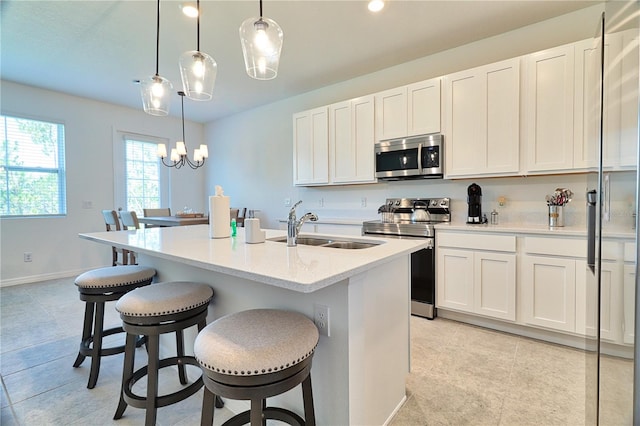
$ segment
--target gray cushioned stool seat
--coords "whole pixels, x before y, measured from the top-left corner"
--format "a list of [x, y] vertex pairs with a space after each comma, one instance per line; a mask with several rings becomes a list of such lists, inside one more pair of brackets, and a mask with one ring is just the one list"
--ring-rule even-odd
[[75, 281], [76, 286], [83, 289], [106, 289], [125, 286], [146, 281], [153, 278], [156, 273], [155, 269], [137, 265], [132, 265], [128, 266], [122, 266], [108, 267], [96, 269], [86, 272], [78, 276]]
[[[91, 357], [91, 365], [89, 379], [87, 387], [91, 389], [96, 385], [99, 373], [101, 357], [117, 354], [124, 352], [124, 345], [107, 348], [102, 347], [103, 337], [123, 332], [123, 328], [119, 326], [104, 330], [104, 316], [105, 302], [118, 300], [121, 296], [134, 289], [150, 284], [156, 273], [155, 269], [147, 267], [133, 265], [98, 268], [84, 273], [76, 278], [75, 283], [80, 294], [80, 300], [85, 301], [85, 311], [82, 337], [78, 355], [73, 367], [79, 367], [87, 356]], [[144, 343], [142, 339], [138, 341], [138, 345]]]
[[207, 285], [191, 282], [183, 282], [176, 281], [155, 284], [149, 287], [140, 288], [128, 293], [125, 297], [120, 299], [116, 305], [116, 310], [123, 315], [131, 317], [156, 317], [183, 312], [208, 304], [213, 295], [213, 289]]
[[[315, 424], [310, 375], [311, 360], [319, 339], [319, 333], [314, 323], [301, 313], [272, 309], [256, 309], [231, 314], [214, 321], [198, 334], [194, 347], [194, 354], [204, 372], [205, 394], [203, 403], [202, 424], [211, 424], [213, 420], [212, 403], [214, 396], [219, 396], [251, 401], [251, 410], [240, 414], [229, 421], [230, 425], [250, 423], [262, 424], [259, 419], [265, 418], [278, 420], [293, 424]], [[266, 398], [286, 392], [302, 382], [305, 414], [305, 420], [291, 411], [265, 406]]]
[[[117, 301], [116, 308], [123, 320], [123, 327], [127, 334], [120, 400], [113, 419], [121, 418], [128, 405], [145, 409], [145, 424], [150, 426], [156, 424], [157, 408], [173, 404], [185, 399], [197, 392], [204, 384], [201, 376], [195, 381], [188, 385], [185, 365], [199, 366], [194, 356], [185, 356], [184, 343], [184, 330], [197, 324], [198, 332], [205, 328], [209, 302], [213, 296], [213, 290], [209, 285], [200, 283], [175, 281], [158, 283], [131, 291]], [[171, 366], [177, 366], [180, 383], [187, 386], [175, 392], [158, 396], [159, 369]], [[148, 364], [134, 371], [135, 359], [135, 335], [145, 335], [147, 340]], [[160, 359], [159, 348], [160, 335], [175, 332], [177, 355], [173, 357]], [[147, 381], [146, 396], [134, 394], [133, 388], [136, 382], [146, 376]]]

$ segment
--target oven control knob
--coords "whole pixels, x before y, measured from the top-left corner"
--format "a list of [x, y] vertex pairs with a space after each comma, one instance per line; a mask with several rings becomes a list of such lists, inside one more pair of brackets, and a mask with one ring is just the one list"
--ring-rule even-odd
[[436, 207], [437, 206], [437, 202], [436, 200], [432, 200], [431, 199], [430, 204], [432, 207]]
[[400, 204], [400, 200], [396, 200], [395, 204], [397, 205], [395, 206], [399, 206]]

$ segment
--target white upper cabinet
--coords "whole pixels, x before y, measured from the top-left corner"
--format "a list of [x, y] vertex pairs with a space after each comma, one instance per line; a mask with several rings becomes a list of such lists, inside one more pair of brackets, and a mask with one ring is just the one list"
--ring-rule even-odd
[[511, 175], [519, 173], [519, 145], [520, 59], [516, 58], [448, 75], [444, 79], [445, 162], [446, 160], [445, 174], [448, 178], [499, 175]]
[[436, 78], [388, 90], [375, 94], [375, 131], [377, 141], [431, 133], [437, 133], [441, 131], [440, 122], [440, 78]]
[[293, 180], [295, 185], [320, 185], [329, 183], [328, 164], [328, 111], [327, 107], [323, 107], [294, 114], [293, 117], [293, 145], [294, 162], [293, 169], [294, 173]]
[[407, 114], [408, 118], [407, 127], [407, 136], [437, 133], [441, 131], [441, 78], [436, 78], [412, 84], [407, 86]]
[[543, 172], [573, 169], [574, 119], [574, 45], [571, 44], [535, 53], [527, 56], [526, 100], [524, 104], [524, 114], [526, 122], [527, 172]]
[[374, 96], [370, 95], [334, 104], [329, 106], [329, 144], [330, 182], [335, 183], [356, 183], [375, 182], [374, 157]]

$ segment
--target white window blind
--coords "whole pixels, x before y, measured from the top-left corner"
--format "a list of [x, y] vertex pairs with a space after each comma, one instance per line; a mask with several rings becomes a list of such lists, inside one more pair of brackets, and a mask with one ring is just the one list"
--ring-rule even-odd
[[2, 135], [2, 142], [0, 149], [0, 216], [7, 217], [61, 215], [66, 214], [65, 144], [64, 124], [0, 115], [0, 131]]
[[161, 182], [159, 157], [157, 155], [157, 142], [153, 141], [146, 141], [144, 137], [124, 136], [125, 146], [126, 206], [126, 210], [131, 211], [135, 211], [141, 217], [143, 213], [143, 208], [157, 208], [161, 207]]

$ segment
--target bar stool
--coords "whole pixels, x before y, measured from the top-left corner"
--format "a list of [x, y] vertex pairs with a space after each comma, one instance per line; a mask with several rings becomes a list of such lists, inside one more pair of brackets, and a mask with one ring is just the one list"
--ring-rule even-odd
[[124, 352], [124, 345], [108, 348], [102, 348], [103, 337], [123, 332], [123, 327], [115, 327], [103, 331], [104, 321], [105, 302], [117, 300], [131, 290], [150, 284], [153, 277], [156, 273], [155, 269], [141, 266], [114, 266], [92, 270], [79, 275], [74, 283], [78, 287], [80, 300], [85, 301], [85, 309], [83, 329], [79, 352], [73, 366], [77, 368], [81, 365], [87, 356], [91, 357], [91, 363], [90, 374], [87, 387], [91, 389], [95, 387], [98, 379], [101, 357], [113, 355]]
[[[164, 282], [131, 291], [121, 298], [116, 305], [116, 309], [121, 315], [124, 329], [127, 333], [120, 399], [114, 418], [116, 420], [121, 418], [128, 405], [138, 408], [146, 409], [145, 425], [155, 425], [157, 409], [183, 400], [197, 392], [203, 385], [202, 376], [188, 386], [169, 394], [158, 396], [159, 369], [170, 366], [177, 366], [180, 383], [185, 386], [188, 382], [185, 365], [199, 365], [194, 357], [185, 355], [183, 331], [196, 324], [199, 331], [205, 328], [208, 304], [214, 294], [212, 288], [205, 284], [190, 282]], [[176, 332], [177, 356], [159, 360], [159, 335]], [[135, 341], [137, 335], [144, 335], [147, 339], [148, 364], [134, 372], [135, 352]], [[135, 395], [132, 388], [136, 382], [147, 375], [147, 385], [146, 396]]]
[[[294, 312], [270, 309], [256, 309], [231, 314], [214, 321], [198, 334], [195, 342], [194, 353], [202, 369], [205, 387], [202, 410], [201, 425], [212, 425], [214, 413], [214, 398], [219, 396], [234, 399], [251, 401], [251, 409], [233, 417], [224, 425], [240, 425], [250, 422], [252, 426], [263, 425], [266, 419], [278, 420], [294, 425], [315, 425], [315, 419], [310, 372], [312, 358], [319, 339], [319, 333], [314, 323], [304, 315]], [[302, 387], [305, 419], [291, 411], [274, 407], [266, 407], [266, 398], [281, 394], [301, 383]]]

